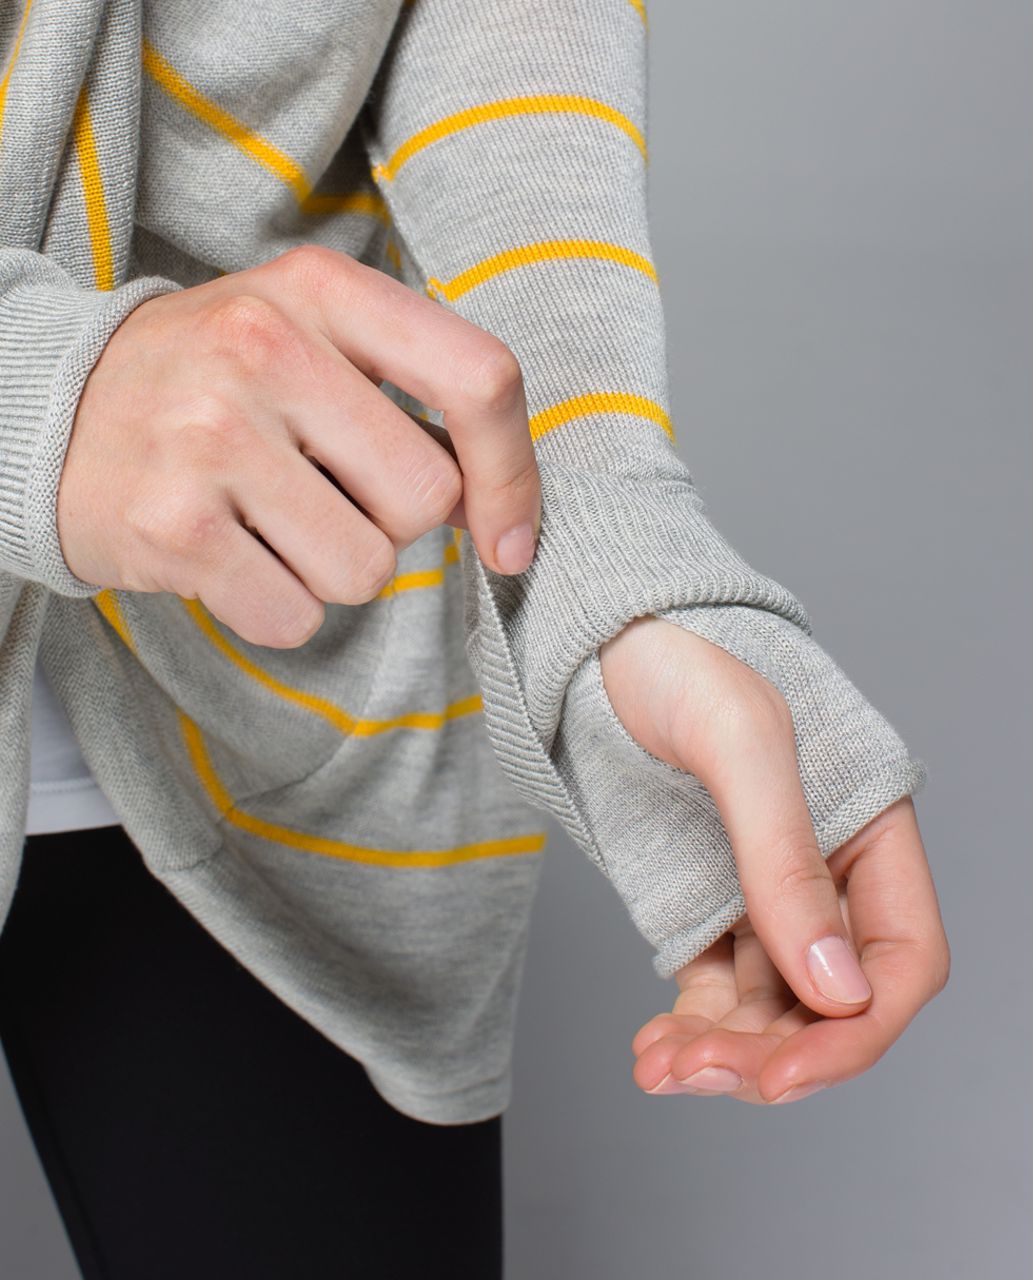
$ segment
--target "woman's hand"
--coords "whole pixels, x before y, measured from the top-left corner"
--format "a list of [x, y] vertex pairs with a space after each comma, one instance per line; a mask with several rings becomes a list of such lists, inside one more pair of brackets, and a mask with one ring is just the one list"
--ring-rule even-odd
[[[325, 601], [356, 605], [373, 599], [396, 571], [396, 552], [444, 522], [468, 527], [481, 558], [499, 573], [519, 573], [530, 560], [540, 512], [540, 489], [519, 362], [499, 339], [379, 271], [331, 249], [303, 245], [265, 264], [150, 300], [135, 309], [109, 339], [80, 396], [58, 492], [58, 526], [63, 556], [72, 572], [89, 583], [136, 591], [170, 591], [202, 602], [246, 641], [276, 647], [297, 647], [322, 625]], [[384, 379], [446, 414], [448, 434], [422, 426], [379, 388]]]
[[646, 1092], [728, 1093], [755, 1104], [791, 1100], [862, 1073], [882, 1056], [923, 1005], [943, 989], [949, 975], [950, 953], [910, 796], [891, 805], [824, 860], [820, 853], [800, 782], [791, 712], [775, 686], [722, 648], [662, 618], [638, 618], [599, 650], [604, 680], [614, 711], [644, 749], [699, 778], [714, 798], [732, 846], [747, 908], [733, 928], [676, 975], [679, 993], [672, 1013], [651, 1018], [633, 1039], [634, 1079]]

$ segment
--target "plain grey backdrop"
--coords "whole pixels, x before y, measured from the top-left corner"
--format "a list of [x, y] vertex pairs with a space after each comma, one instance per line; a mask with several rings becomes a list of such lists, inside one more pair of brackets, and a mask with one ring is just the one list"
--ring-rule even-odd
[[[632, 1082], [630, 1040], [640, 1025], [673, 1002], [675, 987], [652, 974], [648, 950], [607, 882], [553, 825], [520, 1004], [515, 1097], [505, 1119], [508, 1280], [624, 1280], [640, 1274], [730, 1280], [762, 1273], [771, 1280], [950, 1278], [1023, 1271], [1033, 1253], [1033, 1113], [1029, 1089], [1031, 690], [1031, 409], [1033, 405], [1033, 6], [1019, 0], [651, 0], [650, 198], [653, 245], [665, 299], [675, 427], [712, 521], [750, 562], [801, 597], [824, 646], [930, 766], [930, 782], [915, 802], [954, 957], [950, 983], [870, 1072], [797, 1104], [763, 1109], [722, 1098], [646, 1098]], [[0, 1078], [0, 1272], [5, 1280], [71, 1280], [77, 1273], [6, 1079]]]

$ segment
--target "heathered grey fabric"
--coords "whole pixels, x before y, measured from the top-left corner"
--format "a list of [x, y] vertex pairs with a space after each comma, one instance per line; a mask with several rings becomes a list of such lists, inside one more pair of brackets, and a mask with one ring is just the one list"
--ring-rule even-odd
[[[708, 945], [744, 910], [730, 845], [711, 798], [696, 778], [650, 756], [620, 725], [602, 685], [597, 648], [636, 616], [656, 613], [721, 645], [778, 686], [793, 713], [801, 775], [823, 854], [926, 780], [925, 767], [815, 641], [806, 609], [790, 591], [751, 568], [712, 523], [664, 425], [669, 411], [662, 298], [652, 270], [646, 204], [646, 23], [629, 0], [414, 0], [208, 0], [34, 1], [11, 72], [0, 136], [0, 920], [14, 891], [24, 838], [32, 669], [38, 654], [86, 757], [149, 868], [263, 983], [366, 1067], [382, 1095], [400, 1110], [437, 1124], [470, 1121], [501, 1112], [509, 1102], [512, 1023], [544, 840], [543, 811], [555, 816], [613, 883], [666, 977]], [[143, 299], [265, 261], [305, 241], [329, 246], [388, 272], [501, 337], [520, 359], [543, 484], [543, 526], [536, 562], [518, 578], [495, 575], [451, 528], [436, 528], [400, 554], [394, 587], [362, 607], [328, 605], [323, 629], [301, 650], [268, 650], [242, 641], [195, 603], [168, 593], [113, 592], [75, 578], [62, 558], [55, 521], [57, 487], [80, 389], [112, 330]], [[72, 114], [86, 84], [106, 218], [96, 221], [97, 192]], [[442, 417], [386, 383], [401, 406]], [[451, 128], [420, 132], [465, 110]], [[4, 25], [9, 63], [17, 32]]]

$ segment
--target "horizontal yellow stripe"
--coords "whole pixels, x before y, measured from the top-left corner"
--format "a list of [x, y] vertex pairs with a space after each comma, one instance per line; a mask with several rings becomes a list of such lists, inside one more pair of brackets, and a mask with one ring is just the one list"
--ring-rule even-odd
[[195, 88], [145, 39], [142, 44], [143, 68], [159, 86], [186, 110], [228, 140], [291, 188], [299, 202], [305, 202], [311, 193], [311, 187], [301, 166], [284, 152]]
[[79, 167], [94, 267], [95, 287], [102, 292], [114, 289], [114, 272], [111, 239], [103, 181], [92, 123], [86, 84], [81, 88], [73, 118], [73, 134]]
[[393, 180], [403, 165], [419, 151], [437, 141], [458, 131], [490, 121], [516, 116], [557, 112], [573, 112], [600, 119], [619, 128], [633, 140], [645, 159], [648, 159], [645, 140], [640, 130], [628, 118], [606, 103], [582, 95], [560, 94], [540, 94], [492, 101], [454, 113], [422, 129], [399, 146], [386, 164], [374, 166], [372, 172], [374, 179]]
[[315, 215], [323, 215], [344, 213], [368, 215], [377, 218], [386, 225], [390, 225], [390, 215], [383, 197], [377, 192], [364, 190], [351, 193], [336, 194], [312, 192], [301, 202], [301, 211], [306, 214]]
[[0, 79], [0, 136], [2, 136], [3, 120], [7, 94], [11, 76], [19, 55], [33, 0], [27, 0], [26, 6], [21, 19], [10, 60], [2, 79]]
[[367, 737], [398, 728], [409, 728], [429, 730], [438, 730], [447, 722], [467, 715], [479, 713], [483, 708], [483, 695], [476, 694], [452, 703], [442, 712], [416, 712], [404, 713], [394, 718], [376, 721], [372, 720], [356, 720], [353, 736]]
[[358, 863], [396, 868], [438, 868], [484, 858], [540, 852], [545, 845], [548, 832], [536, 832], [513, 837], [464, 845], [448, 849], [414, 850], [377, 849], [302, 832], [279, 824], [275, 824], [238, 809], [215, 770], [199, 727], [180, 710], [178, 714], [181, 730], [190, 760], [210, 799], [222, 818], [245, 832], [291, 848]]
[[[445, 567], [451, 563], [457, 563], [459, 559], [457, 547], [452, 543], [448, 543], [444, 548], [441, 566], [430, 570], [414, 571], [396, 576], [382, 588], [377, 598], [385, 598], [407, 590], [439, 586], [443, 584]], [[419, 415], [426, 420], [426, 414]]]
[[649, 259], [636, 252], [609, 242], [579, 239], [557, 239], [529, 244], [495, 254], [463, 272], [446, 284], [433, 277], [428, 280], [426, 292], [452, 303], [467, 292], [506, 271], [550, 260], [588, 258], [612, 261], [639, 271], [658, 284], [657, 272]]
[[674, 442], [675, 436], [669, 417], [662, 407], [653, 401], [641, 396], [619, 393], [589, 393], [573, 397], [558, 403], [534, 415], [530, 420], [530, 431], [533, 440], [566, 423], [585, 415], [597, 413], [621, 413], [644, 417], [660, 425]]

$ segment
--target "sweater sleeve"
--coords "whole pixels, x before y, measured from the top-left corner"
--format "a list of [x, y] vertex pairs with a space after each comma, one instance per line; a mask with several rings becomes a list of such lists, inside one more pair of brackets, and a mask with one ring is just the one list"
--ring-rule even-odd
[[750, 566], [713, 524], [676, 445], [668, 398], [664, 316], [647, 223], [647, 34], [643, 6], [626, 0], [418, 0], [404, 9], [367, 103], [364, 128], [371, 165], [399, 241], [405, 279], [504, 341], [520, 359], [543, 495], [542, 529], [535, 561], [519, 576], [498, 576], [481, 562], [467, 535], [462, 538], [468, 657], [482, 687], [487, 730], [502, 769], [525, 799], [554, 816], [613, 883], [640, 932], [653, 945], [655, 972], [669, 977], [723, 933], [745, 910], [731, 846], [712, 798], [696, 777], [652, 756], [627, 733], [605, 695], [598, 648], [638, 615], [658, 615], [725, 648], [777, 685], [793, 714], [802, 783], [823, 855], [827, 855], [895, 800], [920, 788], [927, 770], [814, 639], [809, 614], [792, 592]]
[[57, 533], [57, 492], [78, 403], [88, 375], [114, 330], [140, 303], [180, 286], [160, 277], [141, 277], [108, 292], [82, 289], [65, 269], [47, 255], [26, 249], [0, 248], [0, 571], [42, 584], [59, 595], [87, 598], [103, 589], [80, 579], [67, 566]]

